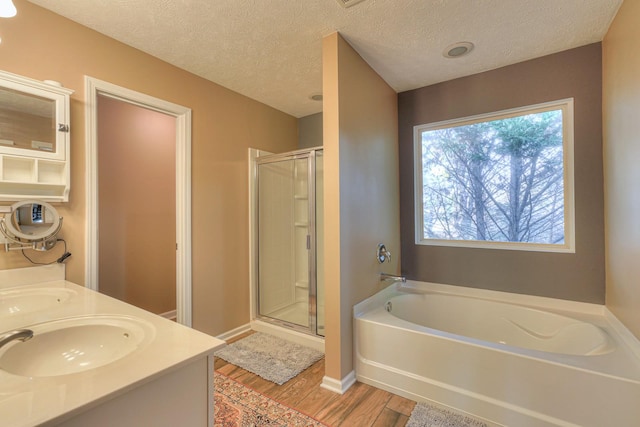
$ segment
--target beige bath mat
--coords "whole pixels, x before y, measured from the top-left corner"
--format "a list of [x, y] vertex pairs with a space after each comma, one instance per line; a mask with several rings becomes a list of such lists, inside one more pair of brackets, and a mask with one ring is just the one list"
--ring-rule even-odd
[[313, 349], [264, 333], [255, 333], [249, 336], [229, 345], [215, 353], [215, 355], [234, 365], [238, 366], [274, 383], [281, 385], [301, 372], [323, 357], [323, 353]]

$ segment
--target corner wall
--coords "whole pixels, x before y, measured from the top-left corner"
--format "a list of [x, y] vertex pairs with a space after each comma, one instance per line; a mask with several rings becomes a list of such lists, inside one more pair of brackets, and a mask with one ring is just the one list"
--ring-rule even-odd
[[317, 147], [323, 145], [323, 132], [322, 128], [323, 124], [322, 117], [322, 113], [318, 113], [307, 116], [298, 119], [298, 149], [303, 149]]
[[[326, 355], [326, 377], [343, 382], [353, 369], [353, 351], [352, 308], [356, 303], [379, 291], [378, 272], [397, 273], [400, 259], [398, 157], [397, 132], [397, 95], [337, 32], [323, 38], [323, 117], [325, 184], [325, 257], [326, 325], [325, 349]], [[381, 265], [375, 260], [375, 250], [381, 241], [393, 254], [392, 263]]]
[[603, 42], [603, 104], [604, 126], [605, 204], [606, 252], [606, 305], [640, 340], [640, 190], [638, 186], [640, 182], [640, 27], [640, 2], [627, 0], [622, 5]]
[[[56, 205], [64, 219], [62, 233], [73, 255], [67, 262], [67, 279], [85, 285], [85, 110], [84, 75], [90, 76], [187, 107], [192, 109], [192, 205], [193, 327], [207, 333], [217, 335], [249, 323], [248, 177], [247, 151], [249, 147], [277, 153], [297, 149], [297, 126], [295, 118], [209, 81], [194, 75], [24, 0], [14, 0], [19, 14], [14, 18], [1, 20], [0, 69], [39, 80], [52, 79], [75, 91], [71, 98], [71, 190], [69, 203]], [[11, 253], [0, 253], [0, 269], [31, 266], [17, 250]], [[34, 254], [37, 261], [49, 259], [46, 254]]]

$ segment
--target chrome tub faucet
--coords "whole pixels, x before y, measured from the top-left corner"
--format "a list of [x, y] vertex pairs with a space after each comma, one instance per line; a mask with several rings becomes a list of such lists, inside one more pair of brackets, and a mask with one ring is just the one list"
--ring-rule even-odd
[[404, 276], [400, 276], [383, 273], [380, 273], [380, 281], [384, 281], [389, 280], [395, 282], [399, 282], [406, 283], [406, 277]]

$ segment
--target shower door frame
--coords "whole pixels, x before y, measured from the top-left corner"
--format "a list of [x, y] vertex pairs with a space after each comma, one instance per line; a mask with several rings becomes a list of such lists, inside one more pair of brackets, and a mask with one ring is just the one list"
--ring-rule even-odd
[[[323, 337], [317, 333], [317, 244], [316, 201], [316, 151], [322, 151], [323, 147], [314, 147], [307, 149], [298, 150], [279, 154], [269, 154], [255, 157], [250, 178], [253, 182], [252, 209], [255, 218], [252, 218], [252, 249], [253, 255], [251, 260], [253, 273], [252, 278], [253, 283], [252, 287], [255, 293], [253, 297], [255, 308], [252, 318], [258, 319], [272, 324], [314, 336]], [[300, 160], [307, 159], [307, 189], [308, 211], [308, 235], [309, 247], [307, 251], [308, 261], [308, 326], [304, 326], [260, 314], [260, 280], [259, 267], [260, 263], [259, 242], [259, 165], [264, 164]]]

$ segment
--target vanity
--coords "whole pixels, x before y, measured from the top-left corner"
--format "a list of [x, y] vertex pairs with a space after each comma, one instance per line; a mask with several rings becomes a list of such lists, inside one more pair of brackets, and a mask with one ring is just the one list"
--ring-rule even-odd
[[70, 255], [64, 241], [58, 237], [63, 219], [50, 203], [67, 203], [70, 189], [69, 96], [73, 91], [53, 82], [43, 82], [0, 71], [0, 216], [0, 251], [20, 251], [32, 262], [24, 251], [47, 252], [63, 241], [64, 251], [58, 259], [45, 266], [0, 270], [0, 427], [58, 426], [70, 427], [103, 426], [134, 427], [213, 426], [213, 353], [225, 345], [223, 341], [66, 280], [64, 262]]
[[[0, 347], [0, 424], [5, 427], [50, 426], [80, 427], [91, 426], [213, 426], [213, 353], [225, 345], [223, 341], [65, 280], [64, 263], [53, 265], [0, 271], [0, 343], [5, 338], [6, 343]], [[25, 332], [6, 339], [6, 331], [31, 331], [33, 336], [27, 339]]]

